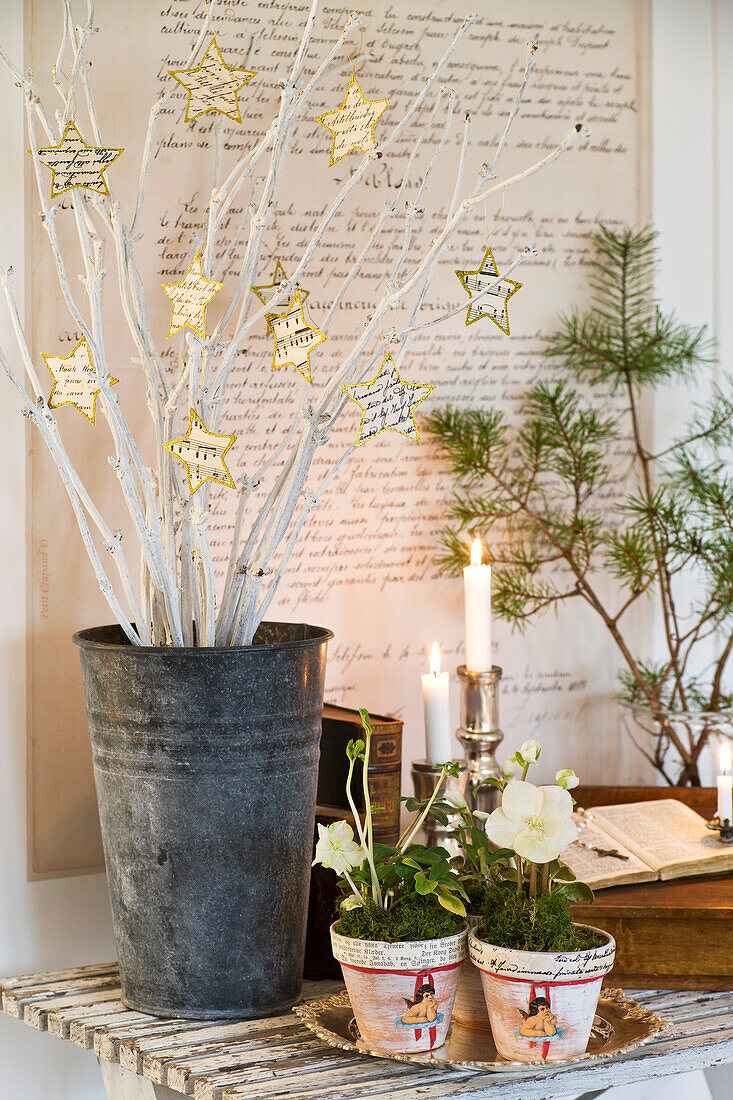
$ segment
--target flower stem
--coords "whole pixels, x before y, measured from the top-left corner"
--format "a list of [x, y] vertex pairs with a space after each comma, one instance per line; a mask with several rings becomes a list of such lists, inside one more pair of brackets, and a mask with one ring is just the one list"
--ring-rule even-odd
[[538, 866], [535, 862], [530, 862], [529, 867], [529, 898], [533, 899], [537, 896], [538, 878]]
[[372, 892], [375, 903], [380, 907], [385, 907], [375, 864], [373, 846], [373, 829], [371, 803], [368, 782], [368, 768], [370, 756], [371, 738], [372, 732], [370, 724], [362, 714], [362, 722], [365, 733], [365, 744], [362, 777], [365, 814], [366, 849], [371, 878]]
[[410, 825], [406, 829], [397, 845], [400, 852], [405, 851], [422, 825], [436, 799], [447, 774], [447, 768], [445, 765], [442, 770], [433, 792], [425, 807], [417, 819]]
[[364, 905], [364, 900], [363, 896], [352, 879], [347, 870], [343, 872], [343, 873], [350, 887], [354, 894], [359, 900], [362, 906]]
[[515, 859], [517, 870], [517, 895], [521, 897], [523, 884], [523, 874], [521, 857], [515, 855]]

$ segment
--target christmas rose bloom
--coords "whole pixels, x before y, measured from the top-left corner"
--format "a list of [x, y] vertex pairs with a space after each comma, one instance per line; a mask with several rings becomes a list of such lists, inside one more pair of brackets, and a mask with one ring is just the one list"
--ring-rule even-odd
[[580, 781], [579, 779], [571, 769], [564, 769], [556, 772], [556, 783], [561, 787], [568, 790], [578, 786]]
[[491, 841], [499, 846], [513, 850], [517, 855], [534, 863], [545, 864], [557, 858], [563, 850], [577, 838], [577, 829], [572, 820], [572, 799], [567, 791], [557, 786], [536, 786], [525, 781], [513, 779], [507, 785], [502, 795], [502, 804], [490, 814], [485, 826], [486, 831]]
[[532, 739], [524, 742], [519, 750], [522, 757], [527, 764], [537, 763], [541, 750], [541, 746], [537, 740]]
[[360, 845], [355, 842], [353, 830], [347, 821], [340, 820], [326, 827], [318, 823], [319, 838], [316, 847], [315, 858], [313, 862], [332, 869], [341, 874], [359, 866], [363, 862], [364, 854]]

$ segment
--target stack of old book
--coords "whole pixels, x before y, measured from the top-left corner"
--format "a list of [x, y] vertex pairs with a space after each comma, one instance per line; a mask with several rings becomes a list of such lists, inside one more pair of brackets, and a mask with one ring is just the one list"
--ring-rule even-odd
[[[373, 812], [374, 835], [377, 842], [392, 845], [397, 842], [400, 832], [400, 809], [403, 724], [401, 720], [370, 713], [373, 732], [368, 775]], [[323, 711], [321, 750], [317, 799], [316, 824], [330, 825], [334, 820], [353, 819], [345, 794], [348, 765], [346, 747], [349, 741], [364, 737], [358, 710], [326, 704]], [[312, 870], [304, 976], [311, 979], [341, 978], [341, 971], [331, 954], [329, 927], [334, 919], [337, 894], [334, 871], [317, 866]], [[352, 781], [352, 791], [358, 811], [363, 813], [362, 768], [358, 762]]]

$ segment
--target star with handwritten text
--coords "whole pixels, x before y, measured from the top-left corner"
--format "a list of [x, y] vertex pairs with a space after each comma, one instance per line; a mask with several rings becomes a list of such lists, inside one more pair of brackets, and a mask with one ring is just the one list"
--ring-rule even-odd
[[376, 147], [375, 126], [389, 104], [390, 100], [381, 100], [371, 101], [366, 99], [355, 75], [352, 75], [341, 107], [319, 116], [317, 120], [332, 133], [333, 137], [330, 165], [334, 164], [352, 151], [367, 152]]
[[273, 355], [272, 369], [276, 370], [291, 364], [311, 384], [311, 376], [310, 355], [313, 349], [327, 339], [327, 335], [307, 322], [303, 313], [301, 292], [299, 291], [284, 314], [266, 314], [268, 331], [275, 337], [275, 347]]
[[420, 442], [414, 411], [421, 402], [432, 392], [435, 387], [403, 381], [391, 355], [387, 353], [373, 381], [342, 386], [341, 390], [362, 408], [362, 417], [357, 441], [359, 445], [389, 429]]
[[200, 251], [198, 251], [184, 279], [170, 284], [162, 284], [163, 288], [173, 304], [173, 309], [168, 334], [168, 338], [187, 326], [197, 333], [202, 339], [206, 338], [205, 310], [209, 302], [224, 284], [204, 278]]
[[170, 74], [188, 91], [185, 118], [185, 122], [190, 122], [206, 113], [217, 112], [237, 122], [242, 123], [238, 92], [256, 76], [256, 72], [229, 66], [224, 61], [214, 35], [201, 62], [195, 69], [168, 70]]
[[236, 439], [235, 435], [214, 433], [209, 431], [194, 410], [190, 409], [189, 427], [185, 436], [175, 440], [164, 443], [164, 447], [184, 464], [186, 471], [191, 496], [207, 481], [213, 481], [231, 488], [237, 487], [225, 462], [224, 458]]
[[72, 119], [67, 125], [61, 141], [58, 145], [38, 149], [38, 158], [52, 173], [51, 198], [55, 198], [67, 191], [77, 187], [84, 187], [97, 193], [109, 196], [109, 191], [104, 172], [117, 160], [124, 150], [120, 148], [90, 146], [85, 142]]
[[[101, 391], [97, 372], [86, 337], [82, 337], [68, 356], [63, 357], [42, 353], [43, 358], [52, 376], [54, 383], [48, 401], [49, 408], [56, 408], [66, 405], [72, 405], [94, 425], [95, 421], [97, 396]], [[119, 380], [110, 376], [109, 385], [116, 384]]]
[[[506, 335], [510, 335], [507, 305], [510, 298], [524, 285], [511, 279], [502, 279], [477, 302], [473, 302], [469, 305], [465, 325], [469, 325], [486, 316], [495, 323]], [[471, 298], [485, 290], [498, 278], [499, 272], [491, 248], [487, 246], [486, 252], [478, 270], [455, 272]]]

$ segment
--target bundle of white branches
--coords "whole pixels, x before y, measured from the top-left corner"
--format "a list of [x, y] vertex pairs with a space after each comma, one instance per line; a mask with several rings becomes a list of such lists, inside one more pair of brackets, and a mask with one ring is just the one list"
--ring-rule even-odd
[[[86, 23], [75, 26], [70, 0], [61, 0], [63, 32], [53, 76], [61, 104], [52, 117], [40, 99], [32, 73], [24, 74], [0, 48], [0, 58], [24, 93], [29, 143], [41, 209], [61, 292], [74, 324], [88, 342], [99, 385], [99, 402], [115, 444], [114, 465], [141, 548], [140, 584], [133, 581], [119, 531], [113, 531], [90, 496], [63, 443], [54, 413], [44, 398], [18, 309], [10, 268], [0, 278], [17, 340], [17, 357], [0, 348], [0, 362], [19, 393], [25, 413], [38, 428], [63, 480], [99, 585], [130, 642], [135, 645], [226, 646], [250, 644], [276, 590], [306, 519], [357, 445], [336, 456], [326, 476], [314, 488], [306, 485], [314, 456], [327, 439], [346, 402], [341, 386], [368, 377], [383, 347], [375, 338], [387, 313], [409, 297], [407, 326], [387, 333], [398, 369], [413, 332], [463, 311], [466, 304], [421, 325], [417, 320], [439, 259], [460, 225], [490, 196], [526, 179], [562, 155], [582, 131], [577, 125], [544, 158], [502, 181], [497, 168], [530, 76], [536, 46], [528, 43], [524, 75], [491, 163], [483, 165], [471, 190], [465, 193], [463, 181], [471, 118], [465, 115], [453, 193], [443, 225], [423, 254], [415, 258], [410, 249], [414, 219], [427, 206], [431, 176], [452, 130], [455, 91], [440, 84], [440, 75], [473, 20], [466, 19], [401, 120], [378, 146], [366, 154], [332, 200], [294, 270], [267, 305], [260, 307], [252, 292], [267, 231], [272, 223], [292, 137], [316, 87], [345, 68], [335, 64], [345, 36], [360, 25], [360, 17], [352, 14], [332, 48], [307, 80], [303, 75], [320, 1], [313, 0], [289, 75], [282, 83], [278, 113], [261, 140], [223, 176], [222, 127], [217, 127], [214, 179], [199, 247], [204, 277], [214, 278], [213, 260], [224, 222], [245, 185], [253, 190], [232, 240], [247, 240], [232, 300], [207, 338], [188, 331], [185, 361], [176, 380], [169, 377], [149, 326], [145, 292], [135, 256], [157, 124], [173, 87], [160, 96], [150, 112], [134, 213], [128, 225], [111, 188], [108, 197], [77, 188], [69, 193], [84, 267], [79, 273], [90, 321], [71, 290], [71, 261], [63, 255], [55, 223], [61, 206], [50, 203], [37, 149], [59, 143], [78, 103], [85, 103], [92, 142], [103, 145], [85, 52], [95, 28], [93, 0], [88, 0]], [[223, 594], [217, 599], [213, 560], [206, 528], [209, 511], [209, 482], [189, 495], [181, 465], [163, 445], [187, 417], [189, 394], [196, 393], [209, 430], [217, 432], [234, 358], [248, 334], [277, 305], [288, 305], [311, 260], [333, 230], [335, 215], [353, 195], [375, 158], [381, 158], [413, 123], [416, 135], [400, 187], [385, 205], [370, 236], [341, 285], [325, 323], [325, 331], [391, 217], [403, 217], [402, 245], [368, 316], [338, 370], [311, 402], [304, 396], [287, 436], [259, 469], [242, 479]], [[117, 268], [121, 306], [146, 376], [148, 406], [155, 432], [157, 467], [147, 469], [111, 381], [102, 322], [102, 296], [109, 243]], [[186, 67], [194, 67], [207, 45], [215, 8], [211, 3]], [[492, 284], [472, 299], [476, 302], [536, 251], [528, 245]], [[445, 118], [436, 140], [422, 114]], [[419, 154], [430, 158], [419, 182], [411, 178]], [[111, 554], [118, 577], [114, 584], [98, 545]], [[222, 271], [235, 244], [230, 240], [216, 269]], [[64, 87], [56, 76], [65, 67], [72, 74]]]

